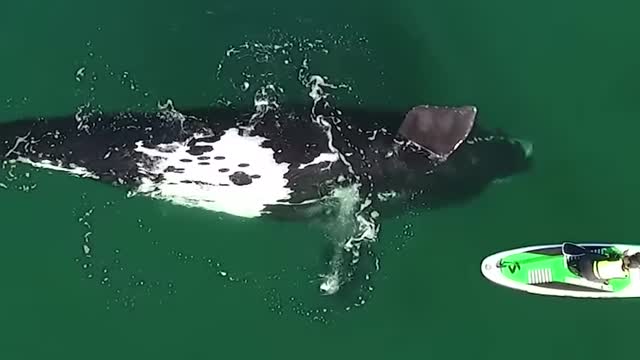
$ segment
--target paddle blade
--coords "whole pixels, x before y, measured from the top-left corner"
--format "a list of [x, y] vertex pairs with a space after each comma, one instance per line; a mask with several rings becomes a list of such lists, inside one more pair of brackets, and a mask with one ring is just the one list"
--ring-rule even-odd
[[572, 243], [563, 243], [562, 247], [562, 251], [565, 256], [580, 256], [585, 255], [589, 251], [583, 247], [580, 246]]

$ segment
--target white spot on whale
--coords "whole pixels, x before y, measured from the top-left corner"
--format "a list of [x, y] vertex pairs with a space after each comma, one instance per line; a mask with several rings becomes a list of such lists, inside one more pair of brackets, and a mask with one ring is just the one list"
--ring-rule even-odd
[[[217, 142], [197, 141], [194, 146], [206, 149], [193, 156], [189, 153], [190, 147], [181, 143], [162, 144], [157, 148], [152, 149], [144, 147], [141, 141], [136, 143], [135, 151], [148, 156], [151, 161], [142, 161], [138, 163], [139, 172], [153, 175], [142, 179], [142, 183], [135, 192], [181, 205], [221, 212], [243, 217], [260, 217], [266, 205], [284, 202], [289, 198], [292, 190], [287, 187], [288, 181], [284, 176], [288, 171], [290, 163], [276, 163], [273, 150], [260, 146], [267, 138], [256, 136], [241, 136], [237, 128], [229, 128]], [[163, 175], [159, 180], [153, 180], [156, 175]]]
[[69, 173], [75, 175], [79, 177], [86, 178], [99, 179], [99, 177], [91, 172], [87, 169], [83, 167], [72, 164], [64, 164], [61, 162], [54, 163], [54, 162], [47, 160], [34, 161], [28, 158], [24, 157], [17, 157], [16, 161], [38, 168], [64, 172]]

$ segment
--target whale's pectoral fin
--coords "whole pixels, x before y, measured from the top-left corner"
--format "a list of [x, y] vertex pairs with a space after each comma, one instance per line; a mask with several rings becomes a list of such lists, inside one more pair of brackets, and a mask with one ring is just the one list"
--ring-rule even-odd
[[[361, 258], [363, 246], [376, 242], [380, 226], [378, 222], [379, 213], [371, 207], [369, 203], [361, 198], [354, 202], [352, 197], [334, 196], [337, 206], [333, 219], [327, 228], [331, 239], [332, 255], [329, 261], [329, 272], [321, 275], [322, 281], [320, 288], [323, 294], [328, 295], [334, 294], [346, 284], [350, 284], [350, 288], [359, 287], [351, 282], [364, 270], [359, 265]], [[357, 193], [357, 189], [339, 189]], [[363, 274], [362, 278], [369, 278]]]
[[398, 134], [415, 143], [433, 154], [444, 161], [466, 138], [469, 134], [475, 122], [477, 110], [475, 106], [449, 107], [433, 107], [424, 105], [415, 107], [407, 113], [398, 131]]

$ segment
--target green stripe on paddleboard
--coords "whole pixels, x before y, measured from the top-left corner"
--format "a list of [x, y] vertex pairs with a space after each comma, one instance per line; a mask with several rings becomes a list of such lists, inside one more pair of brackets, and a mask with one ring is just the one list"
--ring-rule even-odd
[[[529, 273], [533, 270], [539, 270], [539, 273], [548, 268], [551, 273], [551, 280], [554, 282], [564, 282], [567, 277], [576, 279], [580, 278], [566, 268], [563, 256], [559, 255], [549, 255], [530, 253], [519, 253], [508, 256], [503, 259], [503, 263], [502, 274], [509, 279], [525, 284], [529, 284]], [[627, 287], [632, 281], [628, 278], [622, 279], [612, 279], [609, 282], [614, 292], [619, 291]], [[619, 254], [616, 248], [610, 248], [608, 252]]]

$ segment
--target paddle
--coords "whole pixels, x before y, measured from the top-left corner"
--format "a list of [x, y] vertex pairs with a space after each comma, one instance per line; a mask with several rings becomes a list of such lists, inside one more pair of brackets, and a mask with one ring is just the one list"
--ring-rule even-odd
[[582, 256], [588, 253], [588, 250], [585, 248], [575, 244], [567, 242], [566, 242], [562, 244], [562, 251], [563, 255], [568, 256]]

